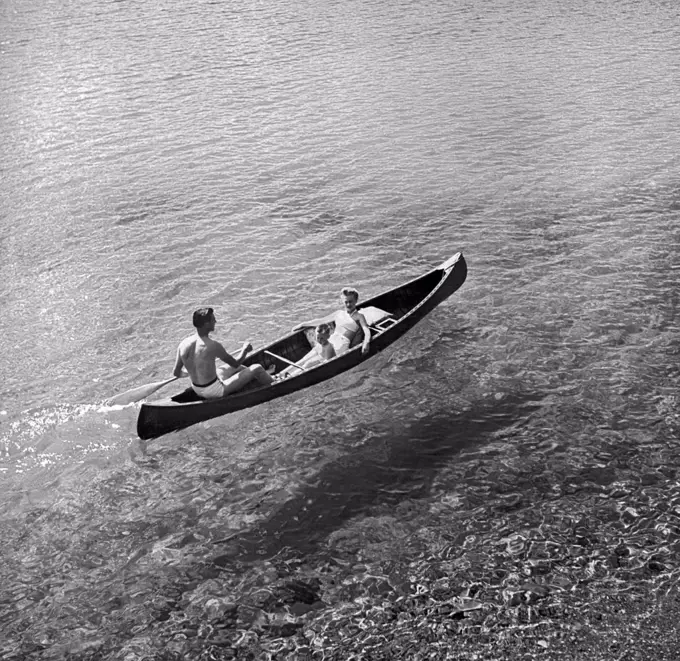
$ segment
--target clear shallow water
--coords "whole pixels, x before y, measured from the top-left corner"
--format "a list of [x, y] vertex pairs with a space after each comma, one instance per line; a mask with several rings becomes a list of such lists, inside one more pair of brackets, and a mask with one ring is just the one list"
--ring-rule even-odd
[[[310, 614], [319, 637], [331, 642], [342, 627], [322, 628], [324, 618], [367, 618], [362, 601], [375, 593], [393, 601], [416, 590], [409, 580], [426, 561], [434, 574], [426, 588], [456, 592], [475, 584], [485, 626], [518, 618], [511, 596], [527, 573], [554, 591], [598, 580], [607, 588], [658, 561], [650, 586], [669, 589], [677, 569], [678, 305], [680, 191], [677, 134], [678, 14], [664, 3], [467, 3], [200, 4], [189, 7], [170, 1], [156, 5], [52, 3], [38, 8], [7, 2], [0, 11], [0, 192], [0, 286], [2, 347], [0, 396], [1, 512], [5, 541], [2, 572], [3, 654], [49, 658], [95, 650], [114, 658], [189, 645], [170, 636], [182, 622], [204, 619], [211, 597], [238, 605], [238, 626], [223, 634], [232, 646], [244, 630], [274, 642], [283, 611], [257, 599], [285, 577], [315, 583], [325, 606]], [[212, 303], [219, 314], [218, 336], [229, 346], [271, 340], [298, 320], [331, 308], [336, 290], [350, 282], [366, 297], [420, 273], [461, 248], [470, 263], [465, 287], [387, 353], [329, 383], [258, 408], [183, 431], [140, 448], [134, 436], [136, 408], [102, 409], [109, 395], [166, 376], [195, 306]], [[391, 589], [370, 587], [368, 575], [386, 576]], [[188, 637], [209, 646], [217, 633]]]

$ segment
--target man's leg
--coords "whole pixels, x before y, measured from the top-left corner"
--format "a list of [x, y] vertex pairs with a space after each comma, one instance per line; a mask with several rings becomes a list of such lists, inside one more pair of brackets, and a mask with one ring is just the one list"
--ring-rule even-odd
[[217, 375], [220, 380], [224, 382], [228, 380], [233, 376], [245, 369], [243, 366], [233, 368], [227, 365], [222, 365], [217, 367]]
[[270, 385], [274, 380], [272, 376], [268, 373], [266, 371], [262, 365], [258, 364], [254, 364], [245, 369], [252, 371], [253, 378], [256, 378], [261, 385]]
[[248, 367], [241, 367], [236, 370], [231, 369], [232, 375], [223, 381], [225, 395], [238, 391], [254, 378], [262, 385], [270, 385], [273, 381], [272, 376], [267, 373], [261, 365], [256, 364]]

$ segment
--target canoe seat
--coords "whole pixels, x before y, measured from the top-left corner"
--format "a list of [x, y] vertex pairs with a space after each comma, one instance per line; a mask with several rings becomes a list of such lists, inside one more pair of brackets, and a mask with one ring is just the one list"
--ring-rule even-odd
[[[368, 325], [374, 333], [380, 333], [397, 323], [390, 313], [374, 306], [368, 306], [368, 307], [358, 309], [363, 315]], [[359, 332], [358, 335], [363, 336], [363, 333]]]
[[384, 331], [393, 326], [398, 322], [392, 317], [388, 317], [373, 325], [372, 328], [377, 330], [380, 332]]
[[359, 312], [363, 315], [366, 320], [366, 323], [370, 326], [376, 326], [383, 321], [391, 316], [390, 313], [374, 306], [368, 306], [364, 308], [359, 308]]

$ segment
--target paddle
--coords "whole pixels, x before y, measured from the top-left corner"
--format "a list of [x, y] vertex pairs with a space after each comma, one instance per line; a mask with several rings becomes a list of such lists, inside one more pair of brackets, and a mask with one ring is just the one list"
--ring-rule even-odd
[[111, 406], [131, 404], [146, 398], [161, 388], [178, 379], [180, 377], [173, 377], [163, 381], [142, 385], [115, 396], [107, 400], [106, 404]]

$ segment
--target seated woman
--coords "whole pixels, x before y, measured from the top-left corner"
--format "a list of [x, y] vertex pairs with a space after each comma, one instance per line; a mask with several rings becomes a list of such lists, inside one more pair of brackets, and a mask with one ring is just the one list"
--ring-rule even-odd
[[341, 298], [344, 308], [322, 318], [311, 320], [295, 326], [292, 331], [297, 331], [306, 327], [315, 326], [324, 323], [335, 322], [335, 330], [329, 339], [338, 356], [350, 349], [352, 341], [360, 327], [363, 331], [362, 354], [368, 354], [371, 336], [369, 327], [364, 317], [356, 308], [359, 296], [358, 290], [347, 287], [341, 290]]
[[331, 334], [331, 326], [325, 322], [316, 327], [315, 334], [317, 344], [313, 347], [311, 351], [298, 361], [297, 366], [291, 366], [285, 369], [275, 376], [276, 379], [286, 378], [291, 375], [301, 373], [304, 369], [308, 369], [336, 357], [336, 353], [334, 347], [329, 341]]

